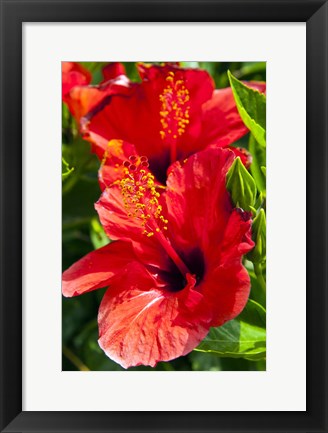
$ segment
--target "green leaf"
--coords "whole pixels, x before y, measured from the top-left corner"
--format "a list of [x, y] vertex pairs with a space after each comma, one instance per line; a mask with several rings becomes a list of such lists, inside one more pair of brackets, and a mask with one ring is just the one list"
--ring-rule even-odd
[[255, 208], [254, 216], [255, 214], [256, 216], [257, 211], [256, 210], [262, 207], [263, 203], [263, 194], [260, 192], [256, 200], [254, 208]]
[[264, 94], [247, 86], [236, 78], [228, 70], [228, 76], [239, 114], [247, 127], [252, 133], [259, 144], [264, 147], [266, 146], [266, 98]]
[[244, 358], [250, 360], [256, 360], [265, 359], [266, 355], [266, 311], [262, 306], [253, 300], [249, 300], [243, 312], [235, 319], [228, 322], [220, 327], [212, 328], [207, 336], [195, 350], [214, 354], [223, 357]]
[[257, 191], [255, 182], [251, 175], [247, 170], [238, 156], [234, 161], [229, 170], [227, 174], [226, 181], [227, 181], [226, 185], [228, 190], [235, 205], [242, 208], [243, 210], [250, 211], [255, 203]]
[[248, 149], [252, 156], [252, 162], [250, 167], [250, 171], [256, 183], [258, 189], [265, 197], [266, 189], [266, 179], [262, 167], [266, 166], [266, 149], [260, 146], [256, 141], [253, 135], [250, 133], [249, 144]]
[[91, 241], [95, 249], [101, 248], [102, 247], [106, 245], [110, 242], [106, 234], [105, 233], [103, 228], [99, 222], [98, 217], [93, 217], [90, 223], [91, 228], [90, 229], [90, 235]]
[[252, 272], [251, 274], [250, 272], [251, 286], [251, 291], [250, 298], [254, 300], [264, 307], [266, 306], [266, 290], [263, 290], [263, 288], [260, 282], [255, 273], [256, 272]]
[[255, 247], [248, 254], [248, 259], [255, 263], [260, 263], [264, 261], [266, 257], [266, 217], [264, 209], [262, 208], [254, 219], [252, 225], [252, 238], [255, 243]]
[[62, 158], [62, 180], [64, 180], [74, 171], [74, 167], [70, 168], [69, 165], [63, 157]]

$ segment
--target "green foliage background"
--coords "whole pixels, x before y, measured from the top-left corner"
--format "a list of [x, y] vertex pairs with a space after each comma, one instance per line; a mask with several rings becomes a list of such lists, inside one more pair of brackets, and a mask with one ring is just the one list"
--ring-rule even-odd
[[[99, 305], [106, 289], [102, 289], [73, 298], [62, 298], [62, 343], [63, 347], [62, 370], [106, 370], [110, 371], [149, 370], [174, 371], [192, 370], [198, 371], [247, 370], [265, 370], [266, 364], [262, 352], [248, 346], [250, 325], [252, 337], [256, 336], [259, 344], [264, 341], [261, 347], [265, 349], [265, 314], [265, 294], [251, 262], [245, 261], [252, 283], [251, 298], [253, 303], [238, 321], [232, 321], [221, 327], [211, 331], [211, 345], [205, 341], [195, 350], [188, 355], [169, 362], [160, 362], [155, 368], [147, 367], [136, 367], [125, 370], [106, 356], [97, 344], [98, 335], [97, 318]], [[103, 231], [94, 208], [94, 204], [100, 196], [97, 175], [99, 164], [97, 157], [90, 152], [90, 145], [79, 137], [76, 123], [63, 103], [62, 128], [63, 182], [62, 195], [62, 265], [63, 271], [87, 253], [106, 244], [108, 240]], [[234, 62], [230, 63], [198, 62], [183, 62], [182, 66], [205, 68], [214, 79], [217, 88], [229, 87], [228, 69], [238, 80], [251, 80], [266, 81], [266, 64], [262, 62]], [[265, 159], [265, 149], [257, 146], [254, 138], [247, 135], [235, 145], [248, 148], [255, 158]], [[93, 77], [93, 85], [102, 81], [102, 68], [106, 63], [84, 62], [83, 66], [89, 69]], [[258, 164], [251, 168], [251, 172], [257, 184], [258, 190], [264, 192], [265, 188], [265, 178]], [[130, 80], [139, 81], [135, 63], [124, 63]], [[244, 341], [233, 342], [230, 337], [236, 333], [236, 326]], [[257, 323], [251, 323], [246, 316], [252, 310], [252, 319]], [[248, 355], [243, 356], [242, 352], [244, 348]], [[253, 314], [256, 309], [255, 319]]]

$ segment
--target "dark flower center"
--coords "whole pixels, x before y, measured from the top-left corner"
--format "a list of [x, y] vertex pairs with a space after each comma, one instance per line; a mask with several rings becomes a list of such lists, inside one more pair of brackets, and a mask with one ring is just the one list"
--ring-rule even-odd
[[170, 165], [170, 157], [169, 152], [166, 152], [162, 154], [160, 158], [158, 157], [149, 159], [149, 163], [151, 172], [155, 175], [156, 179], [163, 185], [167, 184], [166, 183], [167, 177], [167, 170]]
[[[190, 274], [194, 276], [196, 280], [196, 288], [203, 279], [205, 272], [205, 266], [204, 257], [201, 251], [197, 247], [187, 254], [181, 254], [182, 259], [187, 266], [190, 271]], [[165, 282], [165, 289], [171, 292], [177, 292], [182, 290], [186, 287], [187, 283], [186, 276], [183, 275], [173, 261], [169, 272], [164, 271], [160, 271], [159, 274], [160, 278]]]

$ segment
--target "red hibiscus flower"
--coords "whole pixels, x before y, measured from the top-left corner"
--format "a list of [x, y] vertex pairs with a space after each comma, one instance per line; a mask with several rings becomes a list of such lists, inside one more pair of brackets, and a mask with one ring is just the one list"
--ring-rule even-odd
[[89, 71], [77, 63], [73, 62], [62, 62], [62, 93], [63, 101], [67, 103], [70, 101], [69, 92], [70, 94], [71, 89], [77, 86], [83, 86], [88, 85], [91, 81], [91, 75]]
[[[62, 86], [63, 100], [67, 105], [70, 111], [77, 121], [80, 121], [81, 117], [85, 115], [97, 105], [100, 101], [109, 96], [116, 93], [124, 94], [124, 89], [129, 89], [130, 83], [125, 74], [125, 70], [122, 64], [115, 62], [107, 64], [102, 71], [104, 79], [99, 85], [90, 85], [92, 77], [89, 71], [76, 63], [70, 62], [62, 62]], [[107, 81], [107, 85], [103, 84]]]
[[[231, 88], [215, 90], [213, 80], [206, 71], [198, 69], [183, 69], [170, 63], [163, 66], [139, 64], [138, 69], [142, 83], [132, 83], [123, 75], [111, 75], [112, 79], [98, 87], [80, 86], [71, 96], [70, 107], [76, 107], [72, 111], [81, 122], [81, 130], [84, 137], [92, 143], [93, 149], [102, 160], [108, 141], [112, 139], [122, 139], [135, 145], [138, 153], [148, 157], [151, 169], [157, 179], [165, 183], [167, 169], [171, 163], [184, 158], [212, 144], [222, 147], [229, 146], [248, 132], [237, 111]], [[247, 84], [264, 93], [266, 84], [253, 82]], [[244, 163], [249, 164], [248, 155], [244, 153], [241, 156]], [[86, 114], [86, 105], [94, 107]]]
[[89, 254], [71, 266], [63, 275], [63, 295], [70, 297], [110, 285], [100, 305], [98, 318], [99, 330], [99, 344], [108, 356], [124, 367], [143, 365], [155, 366], [158, 361], [167, 361], [189, 353], [207, 334], [210, 327], [221, 325], [237, 316], [243, 309], [249, 296], [250, 282], [248, 274], [242, 263], [242, 256], [252, 249], [250, 214], [233, 207], [226, 186], [226, 174], [235, 156], [230, 150], [211, 147], [193, 155], [182, 163], [177, 162], [171, 170], [165, 187], [156, 184], [148, 166], [147, 158], [132, 155], [124, 164], [124, 173], [122, 178], [106, 188], [96, 206], [102, 224], [112, 243]]

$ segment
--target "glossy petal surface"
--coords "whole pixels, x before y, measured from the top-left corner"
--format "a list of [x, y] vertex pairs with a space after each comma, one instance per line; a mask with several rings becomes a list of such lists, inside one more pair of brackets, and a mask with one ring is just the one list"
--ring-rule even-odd
[[[100, 338], [99, 343], [108, 356], [126, 368], [130, 366], [143, 365], [155, 366], [158, 361], [167, 361], [189, 353], [206, 335], [209, 330], [201, 310], [196, 310], [202, 297], [199, 293], [191, 289], [188, 289], [181, 302], [181, 297], [156, 289], [154, 281], [150, 278], [142, 267], [130, 267], [129, 273], [120, 283], [119, 287], [110, 289], [106, 293], [101, 304], [98, 318]], [[188, 298], [189, 304], [193, 305], [193, 315], [185, 309], [186, 298]]]

